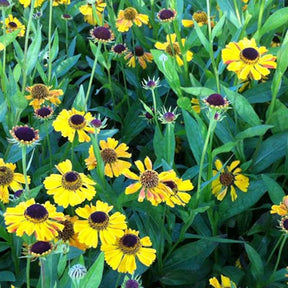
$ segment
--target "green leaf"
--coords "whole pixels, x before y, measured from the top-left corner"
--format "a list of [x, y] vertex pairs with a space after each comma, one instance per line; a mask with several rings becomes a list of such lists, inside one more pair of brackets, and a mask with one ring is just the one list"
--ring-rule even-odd
[[174, 124], [172, 123], [168, 123], [167, 125], [166, 123], [166, 128], [164, 134], [164, 158], [167, 162], [171, 168], [174, 162], [175, 148], [175, 141]]
[[273, 203], [279, 205], [285, 195], [286, 195], [283, 189], [275, 180], [264, 174], [262, 175], [261, 175], [264, 182], [267, 188], [268, 192], [270, 198]]
[[86, 111], [85, 98], [85, 93], [83, 88], [83, 84], [82, 86], [81, 84], [77, 95], [74, 100], [72, 107], [74, 107], [76, 110], [81, 111]]
[[191, 109], [191, 100], [187, 97], [180, 97], [182, 98], [178, 98], [177, 103], [178, 107], [185, 110], [190, 111], [191, 111], [192, 107]]
[[98, 288], [101, 282], [104, 266], [104, 254], [105, 253], [101, 252], [98, 257], [94, 263], [89, 269], [87, 273], [83, 279], [81, 281], [81, 285], [86, 288]]
[[15, 279], [15, 275], [10, 271], [0, 271], [0, 282], [13, 282], [17, 279]]
[[196, 32], [198, 37], [205, 49], [209, 54], [210, 50], [210, 47], [209, 42], [205, 35], [204, 34], [201, 29], [202, 29], [206, 27], [205, 25], [201, 27], [200, 28], [198, 24], [195, 20], [194, 23], [194, 24]]
[[30, 75], [36, 64], [40, 50], [42, 42], [42, 33], [40, 25], [37, 29], [36, 33], [34, 36], [34, 38], [28, 49], [27, 56], [27, 75]]
[[210, 95], [215, 93], [215, 91], [209, 88], [203, 87], [191, 87], [187, 88], [185, 87], [181, 87], [182, 90], [189, 94], [199, 97], [208, 97]]
[[159, 163], [164, 156], [164, 152], [163, 145], [164, 141], [162, 133], [158, 126], [156, 126], [155, 129], [153, 140], [153, 144], [154, 152], [156, 156]]
[[273, 125], [259, 125], [257, 126], [251, 127], [237, 134], [235, 137], [236, 140], [241, 140], [247, 138], [258, 136], [260, 136], [264, 135], [267, 131], [269, 129], [273, 127]]
[[276, 99], [274, 110], [271, 117], [270, 118], [269, 123], [273, 125], [275, 127], [272, 129], [272, 133], [275, 134], [280, 132], [284, 132], [288, 130], [288, 109], [280, 100]]
[[67, 255], [65, 254], [61, 254], [60, 257], [59, 261], [57, 265], [57, 273], [59, 279], [62, 275], [66, 267], [67, 257]]
[[[0, 252], [4, 251], [10, 248], [10, 245], [6, 242], [2, 242], [1, 240], [0, 245]], [[1, 233], [0, 235], [2, 236]]]
[[53, 36], [53, 43], [51, 49], [51, 56], [50, 56], [52, 61], [54, 61], [58, 54], [59, 50], [59, 38], [57, 29], [56, 29]]
[[3, 43], [6, 47], [16, 39], [19, 33], [19, 31], [22, 29], [18, 29], [10, 33], [6, 33], [5, 35], [0, 36], [0, 43]]
[[287, 24], [288, 20], [288, 7], [286, 7], [278, 10], [268, 17], [263, 26], [261, 27], [260, 32], [260, 36], [264, 35], [264, 34], [274, 30], [282, 26], [283, 25]]
[[223, 153], [231, 152], [234, 147], [237, 143], [238, 142], [228, 142], [221, 146], [216, 148], [212, 151], [212, 159], [214, 159], [218, 154]]
[[223, 27], [225, 22], [226, 16], [225, 18], [225, 14], [223, 14], [219, 21], [217, 23], [213, 28], [212, 33], [212, 40], [216, 37], [217, 37], [223, 33]]
[[233, 25], [239, 29], [240, 29], [242, 25], [241, 21], [240, 23], [235, 12], [235, 9], [233, 5], [232, 6], [233, 1], [219, 0], [217, 2], [227, 19], [232, 23], [233, 23]]
[[224, 90], [227, 97], [232, 104], [233, 108], [242, 119], [243, 120], [252, 126], [254, 126], [261, 125], [261, 121], [251, 105], [250, 104], [242, 95], [235, 92], [227, 88], [222, 86]]
[[264, 265], [262, 260], [260, 256], [257, 252], [253, 247], [246, 243], [245, 242], [244, 246], [251, 264], [250, 270], [255, 279], [256, 280], [260, 281], [263, 279], [264, 275]]
[[57, 67], [55, 71], [55, 73], [57, 77], [61, 77], [65, 75], [73, 66], [75, 66], [79, 59], [81, 55], [82, 54], [78, 54], [78, 55], [73, 56], [65, 60], [60, 62], [60, 63]]

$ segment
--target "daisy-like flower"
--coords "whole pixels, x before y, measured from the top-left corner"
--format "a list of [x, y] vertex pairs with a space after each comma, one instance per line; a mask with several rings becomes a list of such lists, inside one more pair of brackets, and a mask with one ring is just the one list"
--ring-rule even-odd
[[158, 18], [160, 22], [171, 22], [176, 18], [177, 14], [177, 12], [173, 9], [164, 9], [166, 8], [162, 9], [157, 13], [157, 18]]
[[276, 60], [276, 56], [269, 54], [264, 55], [268, 50], [263, 46], [257, 47], [255, 39], [247, 40], [249, 39], [245, 38], [237, 43], [233, 42], [229, 43], [222, 51], [222, 59], [224, 63], [228, 65], [227, 69], [236, 73], [238, 78], [242, 80], [251, 79], [259, 80], [270, 74], [270, 69], [275, 69], [277, 66]]
[[100, 238], [102, 246], [106, 243], [113, 243], [117, 237], [122, 237], [126, 228], [127, 228], [125, 215], [121, 214], [120, 212], [116, 212], [109, 217], [109, 213], [113, 208], [113, 206], [109, 206], [108, 204], [98, 200], [95, 206], [91, 205], [85, 205], [85, 207], [76, 209], [76, 214], [80, 217], [87, 220], [77, 220], [74, 225], [75, 232], [77, 232], [79, 241], [86, 244], [89, 247], [97, 248], [98, 244]]
[[39, 132], [38, 130], [34, 130], [34, 128], [27, 126], [29, 125], [25, 125], [23, 126], [16, 126], [12, 128], [13, 129], [9, 131], [13, 139], [8, 139], [8, 141], [14, 144], [21, 146], [31, 146], [36, 145], [39, 141]]
[[161, 124], [175, 123], [175, 122], [180, 114], [176, 114], [177, 108], [177, 106], [172, 112], [171, 109], [173, 108], [169, 107], [168, 111], [165, 107], [162, 108], [162, 112], [163, 113], [159, 112], [159, 116], [158, 119], [163, 123]]
[[208, 107], [213, 109], [220, 110], [226, 109], [229, 105], [229, 101], [220, 94], [215, 93], [208, 96], [207, 98], [203, 99], [203, 101]]
[[174, 171], [175, 177], [173, 180], [167, 181], [162, 182], [171, 189], [171, 195], [166, 200], [166, 204], [171, 207], [175, 207], [175, 205], [179, 205], [184, 206], [190, 201], [191, 197], [190, 193], [186, 193], [186, 191], [191, 191], [194, 187], [190, 180], [181, 180], [183, 179], [177, 177], [175, 172]]
[[51, 242], [47, 241], [38, 241], [28, 246], [28, 249], [27, 254], [33, 259], [31, 260], [35, 260], [42, 257], [44, 258], [52, 252], [54, 248]]
[[[101, 149], [100, 154], [101, 152], [101, 157], [105, 165], [105, 175], [109, 177], [113, 177], [113, 176], [117, 177], [122, 174], [125, 169], [129, 169], [132, 164], [119, 158], [131, 158], [131, 153], [126, 152], [129, 148], [125, 143], [117, 144], [119, 143], [116, 139], [108, 137], [107, 142], [105, 140], [101, 140], [99, 144]], [[92, 144], [89, 149], [89, 157], [85, 161], [88, 170], [93, 170], [97, 165], [97, 163]]]
[[138, 13], [136, 9], [132, 7], [129, 7], [124, 10], [120, 10], [118, 14], [118, 18], [116, 20], [116, 28], [117, 28], [119, 32], [127, 32], [133, 25], [134, 22], [138, 27], [142, 26], [142, 22], [144, 24], [148, 24], [149, 20], [149, 18], [147, 15]]
[[192, 104], [191, 106], [194, 111], [198, 114], [201, 112], [201, 108], [199, 100], [200, 99], [194, 98], [191, 99], [191, 104]]
[[63, 109], [52, 124], [56, 132], [61, 132], [63, 137], [68, 137], [69, 142], [73, 142], [76, 133], [77, 131], [79, 142], [89, 142], [91, 137], [85, 133], [95, 133], [95, 128], [87, 126], [94, 119], [90, 112], [86, 113], [81, 111], [77, 111], [74, 107], [72, 110]]
[[112, 31], [108, 28], [104, 26], [97, 26], [90, 30], [90, 35], [92, 39], [94, 42], [107, 43], [113, 41], [115, 37]]
[[[14, 172], [16, 168], [16, 165], [12, 163], [5, 163], [3, 159], [1, 157], [0, 160], [0, 200], [4, 203], [8, 203], [9, 201], [9, 188], [15, 192], [23, 189], [21, 183], [23, 184], [25, 183], [25, 179], [23, 174], [17, 173]], [[30, 182], [30, 178], [28, 175], [28, 185]]]
[[[31, 0], [19, 0], [19, 1], [24, 7], [25, 8], [29, 6], [30, 6], [31, 2]], [[46, 0], [35, 0], [34, 8], [40, 7], [45, 1]]]
[[[173, 34], [168, 34], [166, 37], [166, 41], [168, 41], [164, 43], [156, 42], [155, 47], [160, 50], [163, 50], [168, 54], [173, 57], [175, 57], [177, 62], [179, 66], [183, 66], [184, 63], [180, 56], [181, 56], [181, 50], [178, 42], [176, 42], [176, 35], [175, 33]], [[186, 53], [187, 54], [183, 56], [186, 57], [187, 62], [191, 61], [193, 57], [193, 53], [191, 51], [187, 51]], [[184, 37], [181, 41], [183, 48], [185, 45], [185, 40]]]
[[25, 33], [25, 25], [24, 25], [15, 17], [12, 16], [14, 15], [9, 14], [7, 18], [5, 19], [5, 23], [6, 33], [10, 33], [16, 30], [21, 29], [19, 32], [18, 36], [21, 37], [23, 37]]
[[241, 173], [242, 169], [240, 167], [236, 167], [240, 164], [239, 160], [232, 162], [230, 166], [227, 166], [227, 168], [223, 168], [222, 162], [218, 159], [214, 162], [217, 170], [213, 170], [213, 177], [221, 170], [219, 177], [212, 182], [212, 193], [216, 196], [218, 200], [222, 200], [226, 195], [227, 191], [230, 190], [230, 194], [233, 202], [237, 197], [235, 186], [243, 192], [247, 192], [249, 185], [249, 178]]
[[159, 78], [154, 78], [154, 76], [151, 80], [149, 76], [148, 75], [148, 80], [142, 79], [144, 80], [140, 83], [142, 83], [142, 87], [147, 90], [153, 90], [161, 86], [160, 83], [160, 78], [158, 77]]
[[54, 111], [52, 107], [48, 106], [44, 106], [40, 108], [39, 108], [34, 111], [34, 115], [37, 119], [42, 120], [47, 120], [52, 118], [53, 116]]
[[60, 163], [56, 166], [57, 170], [62, 174], [53, 174], [45, 178], [43, 183], [45, 187], [48, 191], [47, 192], [48, 195], [53, 195], [53, 198], [56, 203], [66, 208], [70, 205], [73, 206], [77, 205], [85, 201], [86, 199], [90, 201], [95, 196], [96, 192], [94, 185], [97, 184], [85, 175], [72, 170], [72, 165], [71, 161], [67, 159], [67, 160]]
[[209, 279], [209, 284], [215, 288], [237, 288], [235, 283], [234, 282], [230, 280], [230, 278], [223, 275], [221, 275], [221, 285], [219, 282], [215, 277]]
[[32, 106], [34, 110], [39, 109], [42, 104], [46, 101], [50, 102], [57, 106], [57, 105], [61, 103], [59, 96], [63, 96], [63, 91], [62, 89], [50, 90], [52, 86], [47, 86], [43, 84], [34, 84], [34, 85], [30, 87], [26, 87], [26, 91], [30, 93], [30, 94], [24, 97], [28, 100], [33, 100], [28, 104]]
[[[206, 13], [207, 12], [202, 11], [198, 11], [194, 13], [193, 12], [192, 18], [195, 20], [183, 19], [182, 21], [182, 25], [185, 27], [193, 27], [194, 25], [194, 21], [197, 22], [197, 23], [200, 27], [204, 25], [208, 25], [208, 17]], [[211, 21], [211, 27], [214, 27], [214, 23], [215, 22]]]
[[273, 205], [271, 208], [271, 209], [270, 213], [273, 214], [278, 214], [280, 216], [284, 216], [288, 215], [288, 195], [286, 196], [284, 196], [282, 202], [278, 205]]
[[137, 267], [136, 264], [136, 258], [143, 264], [146, 266], [150, 266], [156, 258], [156, 250], [152, 248], [146, 248], [152, 246], [152, 242], [148, 236], [141, 238], [139, 236], [139, 232], [131, 229], [127, 229], [124, 235], [115, 239], [114, 243], [102, 243], [101, 249], [104, 253], [105, 260], [110, 267], [114, 270], [116, 270], [121, 273], [128, 273], [133, 274]]
[[[82, 15], [84, 15], [84, 21], [85, 21], [92, 25], [101, 24], [102, 22], [102, 14], [106, 6], [106, 5], [105, 1], [101, 0], [90, 1], [88, 0], [86, 4], [79, 7], [79, 10]], [[100, 23], [99, 24], [97, 20], [93, 15], [93, 6], [94, 4], [97, 16], [97, 17]], [[95, 3], [90, 3], [93, 2]]]
[[147, 67], [146, 61], [150, 63], [152, 63], [153, 57], [151, 53], [147, 52], [144, 51], [143, 47], [139, 46], [135, 46], [135, 48], [134, 52], [130, 52], [123, 58], [126, 60], [130, 59], [127, 64], [130, 67], [136, 68], [136, 61], [137, 59], [140, 65], [143, 69], [146, 69]]
[[112, 51], [114, 55], [119, 56], [125, 55], [128, 51], [128, 47], [127, 49], [126, 44], [122, 44], [121, 43], [117, 44], [116, 43], [113, 47], [112, 45], [111, 51]]
[[[139, 160], [135, 161], [135, 164], [140, 172], [139, 176], [129, 170], [124, 170], [123, 175], [132, 180], [137, 180], [137, 182], [130, 185], [125, 189], [125, 194], [132, 194], [137, 192], [140, 190], [139, 196], [138, 197], [138, 201], [142, 203], [146, 196], [147, 200], [151, 202], [155, 206], [162, 202], [167, 200], [171, 194], [171, 190], [164, 182], [174, 180], [174, 176], [173, 171], [168, 171], [159, 173], [152, 169], [152, 163], [148, 155], [144, 160], [144, 164]], [[146, 169], [144, 166], [145, 163]]]
[[12, 233], [16, 233], [16, 235], [21, 237], [24, 233], [30, 236], [34, 234], [37, 240], [45, 241], [49, 241], [57, 237], [59, 229], [61, 231], [64, 226], [58, 221], [64, 221], [65, 219], [63, 213], [59, 212], [56, 212], [56, 207], [52, 205], [49, 201], [46, 201], [45, 204], [41, 204], [35, 203], [35, 199], [31, 199], [25, 202], [22, 202], [15, 207], [8, 207], [4, 214], [5, 222], [8, 232]]
[[87, 248], [87, 246], [79, 241], [78, 238], [79, 234], [74, 231], [74, 224], [79, 218], [76, 216], [71, 217], [67, 215], [64, 217], [66, 218], [65, 221], [60, 221], [60, 223], [64, 225], [64, 228], [60, 231], [58, 233], [57, 239], [69, 244], [71, 246], [76, 247], [81, 250], [86, 250]]

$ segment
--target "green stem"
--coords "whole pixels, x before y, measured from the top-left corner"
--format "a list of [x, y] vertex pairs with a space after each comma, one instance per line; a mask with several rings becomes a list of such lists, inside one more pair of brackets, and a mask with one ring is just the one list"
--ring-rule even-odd
[[237, 0], [233, 0], [235, 8], [235, 10], [237, 18], [238, 21], [240, 26], [242, 26], [241, 22], [240, 13], [239, 15], [239, 10], [237, 2]]
[[31, 258], [27, 257], [26, 273], [26, 282], [27, 288], [30, 288], [30, 259]]
[[158, 120], [157, 115], [157, 106], [156, 97], [154, 89], [151, 89], [153, 103], [153, 107], [154, 111], [153, 116], [155, 124], [158, 126], [159, 130], [160, 131], [161, 131]]
[[[3, 70], [2, 83], [2, 90], [4, 93], [5, 96], [6, 94], [6, 83], [5, 79], [6, 67], [6, 46], [4, 43], [3, 58], [3, 62], [2, 66]], [[5, 12], [5, 8], [2, 8], [2, 12], [3, 26], [3, 35], [5, 40], [6, 34], [6, 30], [5, 19], [6, 17]], [[6, 102], [9, 103], [9, 102], [10, 101]]]
[[282, 240], [284, 236], [282, 233], [281, 238], [280, 236], [276, 244], [273, 248], [266, 262], [268, 264], [271, 260], [277, 248]]
[[280, 246], [277, 258], [276, 263], [274, 267], [273, 274], [271, 275], [275, 274], [275, 273], [277, 270], [280, 260], [281, 256], [283, 255], [282, 252], [283, 249], [286, 241], [287, 239], [287, 234], [285, 234], [282, 240], [282, 242]]
[[48, 62], [48, 85], [50, 84], [52, 73], [52, 63], [51, 46], [52, 28], [52, 19], [53, 5], [53, 1], [51, 0], [49, 2], [49, 19], [48, 36], [48, 51], [49, 55]]
[[212, 132], [215, 125], [215, 121], [214, 117], [211, 117], [205, 141], [201, 157], [200, 161], [199, 172], [198, 180], [197, 184], [197, 188], [196, 197], [198, 203], [200, 199], [201, 186], [202, 174], [202, 173], [204, 162], [208, 146], [211, 133]]
[[40, 262], [41, 276], [41, 287], [44, 288], [45, 288], [45, 272], [44, 261], [46, 261], [40, 258]]
[[118, 275], [117, 279], [115, 283], [115, 288], [118, 288], [119, 284], [122, 274], [120, 273], [118, 273]]
[[97, 130], [96, 130], [94, 135], [91, 135], [91, 138], [93, 147], [93, 151], [97, 162], [97, 167], [96, 165], [97, 171], [97, 173], [101, 180], [104, 185], [105, 182], [105, 176], [104, 165], [105, 167], [103, 160], [101, 156], [101, 153], [99, 148], [98, 139], [98, 134]]
[[[174, 137], [174, 124], [172, 123], [167, 123], [166, 130], [167, 128], [167, 140], [169, 140], [165, 143], [167, 144], [166, 151], [167, 151], [166, 160], [170, 167], [172, 167], [174, 160], [175, 146], [173, 150], [172, 143], [174, 143], [173, 139]], [[174, 151], [174, 153], [170, 153], [170, 151]]]
[[259, 13], [258, 16], [258, 24], [257, 31], [260, 31], [262, 23], [263, 14], [265, 5], [265, 0], [261, 0]]
[[[159, 268], [160, 272], [162, 270], [163, 264], [162, 258], [165, 244], [164, 233], [165, 226], [166, 210], [166, 205], [164, 205], [163, 210], [162, 218], [162, 222], [160, 228], [161, 226], [161, 235], [159, 243], [160, 247], [158, 249], [160, 252], [160, 257], [158, 257]], [[163, 239], [163, 243], [162, 241]]]
[[125, 90], [125, 100], [127, 100], [128, 108], [130, 108], [130, 104], [128, 92], [127, 86], [127, 82], [125, 72], [124, 72], [125, 70], [122, 62], [120, 62], [121, 64], [121, 69], [123, 77], [123, 79]]
[[65, 20], [66, 24], [65, 22], [65, 41], [66, 49], [67, 59], [68, 57], [68, 40], [69, 42], [68, 33], [68, 22], [69, 21]]
[[74, 151], [76, 140], [76, 132], [73, 140], [71, 144], [71, 162], [73, 166], [74, 156]]
[[94, 76], [95, 71], [96, 69], [98, 58], [101, 48], [101, 43], [98, 43], [98, 45], [94, 61], [92, 69], [90, 78], [87, 91], [85, 99], [85, 105], [87, 108], [88, 99], [90, 95], [90, 92]]
[[49, 157], [49, 170], [51, 174], [52, 171], [52, 153], [50, 140], [48, 128], [48, 121], [45, 121], [45, 129], [47, 142]]
[[25, 193], [28, 193], [29, 199], [30, 197], [30, 193], [28, 181], [27, 174], [26, 156], [26, 151], [27, 153], [26, 147], [24, 144], [22, 147], [22, 165], [23, 173], [25, 181]]
[[33, 14], [35, 2], [37, 0], [31, 0], [29, 16], [28, 21], [25, 37], [24, 51], [24, 55], [22, 73], [23, 77], [22, 84], [22, 94], [24, 94], [26, 86], [27, 78], [27, 57], [29, 36], [31, 27], [31, 25]]

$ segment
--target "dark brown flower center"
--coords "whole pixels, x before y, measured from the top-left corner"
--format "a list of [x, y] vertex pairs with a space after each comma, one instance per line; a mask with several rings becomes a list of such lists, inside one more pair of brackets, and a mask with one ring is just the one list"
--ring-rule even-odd
[[250, 47], [246, 48], [244, 48], [240, 53], [240, 59], [244, 62], [248, 64], [253, 64], [258, 62], [260, 56], [258, 51], [254, 48]]
[[31, 94], [34, 99], [44, 99], [49, 96], [49, 91], [47, 87], [43, 84], [36, 84], [32, 87], [31, 92]]
[[17, 28], [17, 24], [14, 22], [12, 21], [8, 23], [8, 27], [11, 29], [16, 29]]
[[118, 44], [113, 47], [113, 51], [118, 54], [119, 54], [123, 53], [126, 49], [125, 45], [121, 44]]
[[141, 245], [139, 237], [133, 234], [126, 234], [120, 238], [119, 243], [120, 249], [126, 254], [136, 254], [141, 247]]
[[52, 109], [47, 107], [43, 107], [36, 110], [36, 115], [40, 117], [41, 118], [45, 118], [49, 116], [53, 113]]
[[207, 23], [208, 19], [207, 14], [203, 11], [198, 11], [194, 13], [193, 16], [194, 20], [198, 23]]
[[219, 94], [214, 94], [210, 95], [210, 96], [206, 98], [206, 102], [210, 105], [215, 106], [221, 106], [225, 105], [225, 100], [223, 96]]
[[225, 173], [221, 173], [220, 176], [220, 183], [224, 186], [230, 186], [234, 184], [234, 175], [232, 173], [228, 172], [223, 172]]
[[70, 127], [75, 129], [78, 130], [83, 129], [85, 127], [86, 123], [85, 119], [82, 115], [78, 114], [75, 114], [71, 116], [68, 121]]
[[63, 230], [58, 232], [58, 238], [63, 240], [64, 241], [68, 241], [73, 237], [75, 233], [73, 227], [73, 223], [71, 221], [67, 220], [60, 222], [64, 226]]
[[174, 194], [174, 195], [178, 192], [178, 188], [177, 184], [173, 181], [164, 181], [166, 182], [162, 182], [171, 189]]
[[24, 127], [19, 127], [14, 130], [14, 133], [16, 137], [20, 140], [29, 142], [34, 140], [36, 136], [35, 133], [34, 129], [31, 128], [26, 126], [22, 126]]
[[135, 56], [140, 57], [144, 55], [144, 49], [140, 46], [136, 46], [134, 52]]
[[137, 10], [131, 7], [127, 8], [124, 11], [124, 16], [125, 20], [133, 21], [136, 17], [137, 13]]
[[10, 184], [13, 180], [14, 173], [13, 172], [9, 167], [5, 166], [0, 166], [0, 185], [3, 186], [1, 185], [5, 186]]
[[282, 227], [286, 230], [288, 231], [288, 218], [284, 218], [281, 222], [282, 222]]
[[31, 252], [36, 254], [41, 255], [47, 252], [52, 249], [52, 246], [50, 242], [42, 241], [38, 241], [36, 242], [31, 246], [30, 250]]
[[96, 211], [89, 216], [88, 221], [89, 225], [94, 229], [98, 230], [102, 230], [106, 229], [109, 223], [109, 216], [104, 212], [100, 211]]
[[175, 14], [172, 10], [168, 9], [165, 9], [161, 10], [158, 14], [158, 18], [163, 21], [168, 20], [174, 17], [175, 15]]
[[24, 190], [22, 189], [18, 190], [14, 193], [14, 198], [18, 198], [23, 194]]
[[106, 41], [110, 40], [112, 35], [111, 34], [110, 30], [108, 28], [101, 26], [97, 27], [95, 27], [92, 31], [92, 37], [95, 37], [93, 38]]
[[66, 189], [72, 191], [74, 191], [78, 189], [82, 186], [82, 180], [79, 173], [74, 171], [70, 171], [70, 172], [65, 173], [62, 177], [61, 183], [62, 181], [62, 186]]
[[24, 213], [25, 218], [29, 221], [35, 223], [40, 223], [44, 222], [48, 219], [49, 215], [47, 210], [43, 205], [39, 204], [32, 204], [31, 206], [27, 207]]
[[180, 48], [178, 44], [179, 43], [173, 43], [171, 47], [171, 44], [167, 45], [166, 50], [165, 48], [166, 53], [167, 53], [172, 56], [176, 55], [180, 55], [181, 53]]
[[117, 154], [114, 149], [108, 148], [106, 148], [101, 151], [101, 156], [105, 164], [107, 163], [110, 164], [115, 162], [118, 158], [117, 159]]
[[153, 170], [145, 170], [140, 176], [140, 181], [142, 185], [146, 188], [154, 188], [158, 185], [159, 181], [159, 177], [157, 172]]

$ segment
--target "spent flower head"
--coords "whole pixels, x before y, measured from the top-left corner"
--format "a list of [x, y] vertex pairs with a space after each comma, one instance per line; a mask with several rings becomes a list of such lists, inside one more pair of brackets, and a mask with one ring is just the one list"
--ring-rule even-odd
[[86, 267], [81, 264], [75, 264], [69, 269], [68, 274], [70, 278], [74, 281], [80, 280], [84, 278], [84, 277], [87, 273], [87, 271]]
[[162, 108], [162, 112], [159, 112], [159, 114], [158, 118], [163, 124], [174, 123], [180, 114], [176, 114], [177, 108], [177, 107], [172, 111], [171, 112], [172, 108], [170, 106], [168, 110], [164, 107]]

